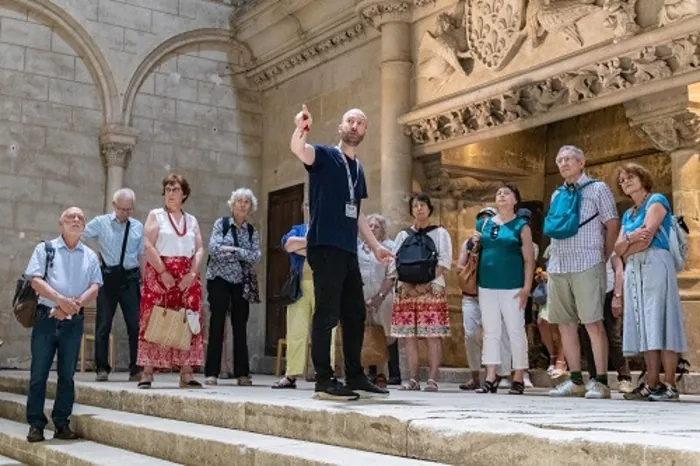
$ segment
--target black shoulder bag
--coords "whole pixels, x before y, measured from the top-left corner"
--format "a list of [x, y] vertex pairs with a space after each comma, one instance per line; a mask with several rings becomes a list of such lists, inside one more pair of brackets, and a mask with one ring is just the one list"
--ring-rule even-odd
[[[30, 328], [34, 326], [36, 322], [38, 301], [39, 297], [31, 285], [32, 277], [27, 277], [23, 275], [17, 282], [16, 289], [12, 304], [15, 317], [24, 328]], [[48, 269], [52, 266], [55, 253], [53, 246], [49, 241], [44, 241], [44, 246], [46, 254], [46, 260], [44, 274], [42, 278], [46, 280], [48, 273]]]

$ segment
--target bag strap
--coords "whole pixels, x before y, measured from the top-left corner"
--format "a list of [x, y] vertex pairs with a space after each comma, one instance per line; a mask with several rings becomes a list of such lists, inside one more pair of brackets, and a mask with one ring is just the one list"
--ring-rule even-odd
[[[229, 231], [231, 226], [230, 223], [230, 217], [228, 216], [224, 216], [226, 217], [222, 217], [222, 236], [225, 237]], [[234, 233], [234, 241], [236, 240], [235, 236], [236, 236]]]
[[595, 214], [588, 219], [583, 222], [579, 224], [579, 228], [583, 227], [584, 226], [599, 216], [599, 213], [597, 211]]
[[45, 267], [43, 278], [45, 280], [48, 274], [48, 269], [53, 265], [53, 261], [55, 253], [53, 246], [50, 241], [44, 241], [44, 246], [46, 254], [46, 258]]
[[126, 249], [128, 238], [130, 227], [130, 220], [128, 220], [125, 229], [125, 231], [122, 244], [119, 265], [120, 268], [123, 267]]

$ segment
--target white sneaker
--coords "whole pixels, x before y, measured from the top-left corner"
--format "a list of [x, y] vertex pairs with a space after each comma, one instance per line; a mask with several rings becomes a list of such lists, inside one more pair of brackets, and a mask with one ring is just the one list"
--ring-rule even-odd
[[211, 376], [206, 378], [203, 384], [213, 386], [218, 384], [218, 381], [216, 377]]
[[568, 379], [553, 389], [549, 391], [549, 397], [585, 397], [587, 392], [585, 385], [578, 385], [569, 379]]
[[634, 391], [635, 387], [633, 386], [631, 381], [626, 379], [622, 379], [624, 380], [619, 381], [618, 387], [618, 391], [621, 393], [626, 394], [630, 394]]
[[525, 388], [533, 388], [534, 386], [530, 379], [529, 373], [526, 372], [524, 375], [524, 380], [523, 380]]
[[597, 381], [598, 380], [591, 380], [586, 386], [585, 399], [611, 399], [611, 393], [610, 388], [606, 385]]

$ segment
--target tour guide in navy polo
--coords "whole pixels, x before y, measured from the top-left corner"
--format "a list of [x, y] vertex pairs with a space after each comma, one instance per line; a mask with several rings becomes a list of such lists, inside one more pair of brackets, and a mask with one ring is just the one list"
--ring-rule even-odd
[[134, 208], [135, 194], [131, 189], [123, 188], [114, 193], [112, 203], [113, 213], [95, 217], [87, 225], [83, 235], [83, 240], [96, 240], [102, 261], [102, 272], [104, 284], [98, 293], [94, 352], [95, 350], [96, 381], [100, 382], [107, 381], [111, 369], [108, 358], [109, 338], [116, 309], [119, 303], [126, 325], [130, 351], [130, 381], [140, 381], [137, 359], [140, 305], [140, 272], [144, 262], [143, 224], [130, 216]]
[[[309, 196], [311, 219], [307, 239], [307, 258], [313, 272], [316, 308], [312, 328], [312, 358], [316, 374], [315, 397], [324, 399], [354, 400], [362, 396], [387, 396], [389, 392], [371, 383], [365, 375], [361, 363], [361, 353], [366, 313], [362, 282], [357, 256], [358, 231], [380, 262], [392, 261], [392, 253], [378, 242], [369, 227], [366, 217], [361, 212], [361, 200], [368, 197], [363, 168], [356, 156], [356, 149], [366, 134], [366, 115], [358, 109], [349, 110], [343, 116], [339, 129], [341, 140], [338, 146], [310, 145], [305, 142], [312, 123], [311, 116], [305, 104], [295, 118], [296, 129], [292, 136], [290, 146], [293, 153], [304, 163], [309, 175]], [[345, 387], [335, 378], [330, 358], [331, 331], [341, 321], [346, 381]]]
[[[69, 428], [69, 418], [72, 413], [75, 396], [73, 380], [80, 348], [84, 322], [83, 306], [94, 299], [102, 282], [98, 258], [94, 252], [80, 242], [81, 235], [85, 227], [85, 219], [82, 209], [72, 207], [63, 212], [59, 221], [61, 236], [50, 241], [54, 255], [46, 268], [47, 252], [43, 242], [36, 246], [25, 273], [25, 277], [32, 277], [32, 286], [39, 296], [36, 323], [31, 334], [31, 370], [26, 413], [30, 429], [27, 438], [29, 442], [43, 441], [47, 419], [44, 413], [47, 380], [55, 355], [58, 354], [57, 365], [58, 379], [52, 418], [55, 428], [54, 438], [66, 440], [76, 439], [77, 435]], [[48, 275], [43, 278], [46, 269]]]

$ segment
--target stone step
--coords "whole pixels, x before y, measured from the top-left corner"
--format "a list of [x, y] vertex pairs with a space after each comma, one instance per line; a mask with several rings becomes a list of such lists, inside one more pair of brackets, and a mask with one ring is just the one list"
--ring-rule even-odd
[[[162, 466], [178, 464], [134, 453], [127, 450], [112, 447], [86, 440], [67, 441], [51, 440], [35, 443], [27, 443], [26, 438], [28, 428], [27, 424], [7, 419], [0, 419], [0, 453], [18, 459], [28, 465], [83, 466], [95, 465], [112, 466]], [[16, 461], [12, 463], [0, 463], [1, 464], [23, 464]], [[52, 434], [47, 431], [48, 437]]]
[[[142, 415], [82, 405], [75, 405], [71, 424], [81, 438], [182, 464], [204, 464], [213, 466], [234, 464], [242, 466], [271, 466], [280, 464], [301, 466], [332, 465], [344, 466], [378, 464], [389, 466], [425, 466], [438, 464], [429, 462], [283, 438]], [[0, 393], [0, 416], [19, 421], [23, 419], [26, 406], [26, 396], [10, 393]], [[46, 411], [49, 417], [53, 401], [47, 400]]]
[[[114, 374], [110, 383], [94, 383], [94, 374], [76, 374], [76, 401], [81, 404], [169, 419], [410, 458], [454, 464], [504, 465], [517, 458], [519, 465], [564, 464], [568, 466], [589, 465], [669, 464], [700, 465], [700, 433], [695, 422], [700, 415], [700, 397], [687, 395], [678, 403], [623, 402], [619, 393], [613, 393], [613, 400], [557, 399], [547, 397], [544, 389], [530, 389], [525, 396], [509, 396], [505, 390], [491, 396], [462, 392], [454, 384], [441, 384], [439, 393], [392, 391], [390, 399], [335, 402], [312, 400], [313, 384], [298, 381], [298, 390], [271, 390], [270, 386], [277, 378], [255, 375], [253, 387], [237, 387], [234, 381], [221, 381], [218, 386], [197, 390], [177, 390], [177, 374], [158, 374], [152, 390], [138, 390], [135, 383], [127, 383], [128, 374]], [[29, 373], [20, 371], [0, 371], [0, 391], [26, 393]], [[55, 391], [55, 374], [51, 374], [48, 386], [49, 396]]]
[[0, 455], [0, 466], [21, 466], [24, 464], [14, 459]]

